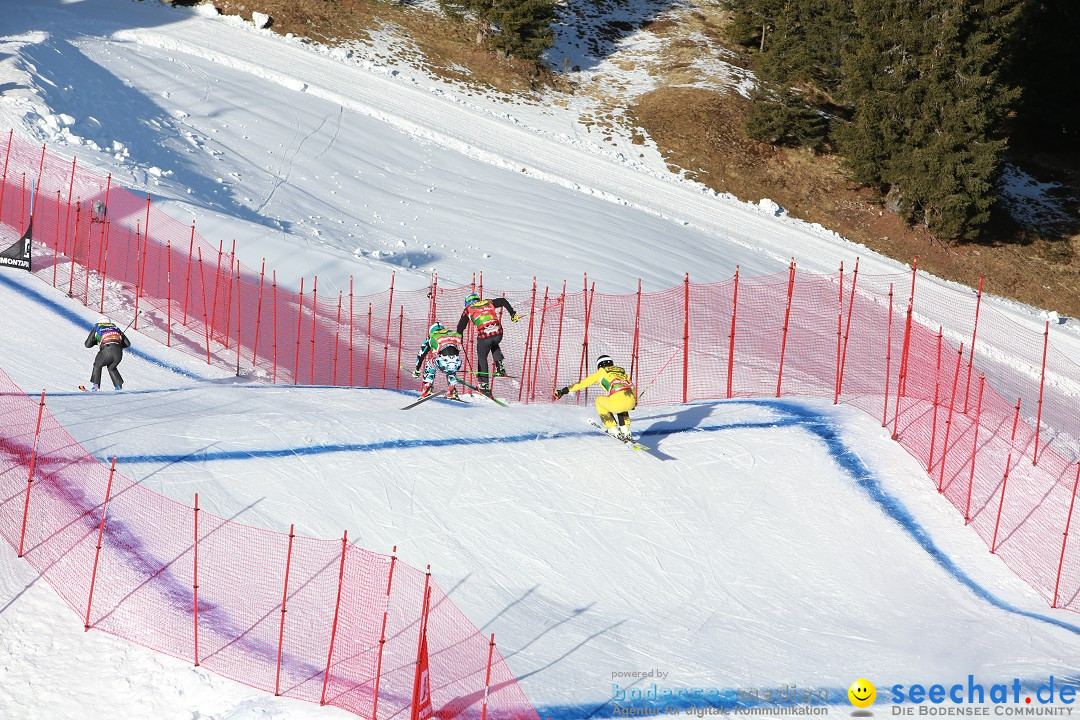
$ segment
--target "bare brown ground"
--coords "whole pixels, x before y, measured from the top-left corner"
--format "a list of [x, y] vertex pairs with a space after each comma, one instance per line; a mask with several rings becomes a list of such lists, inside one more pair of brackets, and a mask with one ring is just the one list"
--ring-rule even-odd
[[404, 58], [441, 77], [467, 82], [509, 93], [527, 94], [552, 82], [551, 73], [537, 69], [534, 64], [500, 57], [479, 47], [473, 42], [474, 31], [469, 27], [404, 4], [373, 0], [212, 0], [222, 14], [237, 15], [249, 20], [254, 10], [272, 17], [271, 30], [283, 35], [288, 33], [332, 45], [353, 40], [367, 40], [372, 32], [392, 27], [396, 34], [409, 38], [420, 52], [412, 57]]

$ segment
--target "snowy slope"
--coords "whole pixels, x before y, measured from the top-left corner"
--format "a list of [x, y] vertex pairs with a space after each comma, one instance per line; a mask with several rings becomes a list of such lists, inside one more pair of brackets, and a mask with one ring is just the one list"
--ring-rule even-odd
[[[246, 385], [138, 337], [122, 368], [136, 392], [91, 396], [70, 391], [84, 380], [92, 354], [80, 346], [92, 316], [32, 277], [0, 275], [0, 307], [19, 309], [4, 328], [5, 338], [33, 338], [32, 353], [23, 342], [5, 342], [0, 364], [28, 393], [48, 389], [50, 411], [100, 459], [117, 455], [125, 473], [183, 503], [197, 491], [210, 511], [254, 525], [334, 538], [345, 528], [359, 545], [433, 566], [437, 579], [479, 628], [492, 633], [541, 716], [609, 716], [614, 673], [659, 668], [672, 687], [765, 688], [790, 684], [838, 689], [863, 676], [909, 683], [974, 675], [986, 682], [1074, 675], [1080, 621], [1052, 610], [997, 560], [930, 487], [920, 466], [859, 411], [811, 402], [736, 402], [644, 409], [634, 415], [653, 455], [629, 453], [587, 428], [588, 406], [513, 407], [438, 402], [403, 414], [404, 393]], [[194, 219], [206, 237], [235, 238], [248, 266], [264, 258], [290, 281], [315, 274], [340, 287], [355, 274], [359, 292], [383, 289], [394, 268], [405, 286], [423, 287], [432, 268], [449, 282], [466, 282], [480, 268], [491, 285], [555, 284], [584, 272], [611, 291], [670, 286], [688, 270], [699, 280], [777, 271], [794, 255], [802, 268], [829, 271], [861, 254], [864, 271], [899, 274], [903, 268], [813, 226], [777, 215], [773, 205], [744, 205], [668, 175], [656, 157], [617, 157], [579, 134], [568, 110], [462, 99], [445, 87], [285, 39], [194, 10], [115, 0], [25, 3], [1, 1], [0, 124], [156, 195], [179, 220]], [[0, 549], [0, 643], [3, 647], [0, 717], [75, 717], [86, 708], [127, 717], [334, 717], [335, 711], [271, 698], [79, 627], [80, 622], [5, 549]], [[993, 301], [1020, 324], [1042, 330], [1038, 311]], [[964, 321], [921, 309], [963, 337]], [[1004, 371], [1023, 373], [1003, 350], [995, 360]], [[1063, 348], [1074, 341], [1071, 321], [1059, 329]]]

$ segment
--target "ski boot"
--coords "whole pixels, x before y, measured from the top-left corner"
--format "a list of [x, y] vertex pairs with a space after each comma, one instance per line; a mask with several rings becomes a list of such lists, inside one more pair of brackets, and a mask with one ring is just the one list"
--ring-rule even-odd
[[91, 386], [91, 390], [92, 392], [96, 392], [100, 389], [98, 384], [92, 384]]
[[422, 387], [420, 395], [420, 399], [426, 398], [432, 394], [433, 390], [433, 383], [424, 383]]
[[478, 389], [483, 393], [489, 395], [491, 394], [491, 383], [487, 381], [483, 381], [478, 384]]
[[508, 377], [504, 362], [500, 361], [495, 364], [494, 377]]
[[625, 443], [631, 443], [635, 442], [630, 431], [629, 425], [619, 425], [617, 428], [617, 437]]
[[450, 386], [445, 395], [446, 399], [456, 400], [460, 399], [458, 391], [457, 386]]

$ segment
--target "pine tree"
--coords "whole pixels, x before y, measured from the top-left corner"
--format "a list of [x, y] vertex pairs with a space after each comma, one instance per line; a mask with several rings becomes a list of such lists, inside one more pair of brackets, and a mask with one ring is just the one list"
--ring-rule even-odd
[[790, 89], [785, 87], [776, 93], [758, 91], [752, 94], [751, 99], [755, 101], [745, 126], [748, 137], [775, 145], [802, 146], [819, 149], [825, 144], [828, 128], [826, 120], [821, 112], [809, 106], [795, 93]]
[[852, 123], [839, 134], [839, 141], [857, 181], [878, 184], [898, 194], [900, 210], [912, 221], [921, 221], [940, 236], [974, 240], [988, 220], [1002, 153], [1006, 146], [1001, 129], [1006, 115], [1019, 93], [1002, 80], [1003, 46], [1018, 21], [1021, 0], [854, 0], [858, 42], [844, 65], [844, 95], [855, 108]]
[[731, 32], [734, 40], [740, 44], [757, 46], [760, 52], [765, 50], [767, 38], [776, 26], [779, 18], [785, 7], [786, 0], [722, 0], [722, 6], [733, 13]]
[[773, 82], [810, 88], [829, 96], [839, 88], [843, 60], [852, 43], [853, 19], [851, 0], [787, 0], [778, 14], [770, 41], [757, 59], [755, 67], [760, 77]]

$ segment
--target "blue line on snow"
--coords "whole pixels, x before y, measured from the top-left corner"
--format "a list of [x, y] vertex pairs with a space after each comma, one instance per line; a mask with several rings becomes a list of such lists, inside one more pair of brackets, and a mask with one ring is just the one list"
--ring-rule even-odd
[[[858, 486], [923, 549], [942, 569], [984, 601], [1001, 610], [1050, 624], [1080, 636], [1080, 627], [1055, 618], [1024, 610], [1002, 600], [973, 580], [935, 543], [926, 529], [920, 525], [900, 500], [887, 493], [858, 455], [844, 443], [834, 423], [825, 416], [795, 402], [778, 400], [739, 400], [734, 403], [765, 407], [783, 412], [785, 416], [774, 420], [711, 425], [694, 427], [690, 432], [714, 432], [747, 429], [794, 427], [802, 428], [820, 439], [838, 466], [849, 474]], [[494, 443], [518, 443], [596, 435], [595, 431], [563, 431], [539, 435], [532, 433], [480, 438], [472, 437], [440, 438], [402, 438], [364, 443], [343, 443], [260, 450], [196, 452], [185, 454], [156, 454], [120, 456], [118, 463], [152, 463], [205, 462], [321, 455], [335, 453], [480, 445]], [[642, 436], [658, 434], [645, 430]]]
[[[0, 284], [22, 295], [30, 298], [39, 304], [45, 306], [60, 317], [81, 328], [86, 328], [86, 320], [70, 309], [34, 289], [22, 285], [1, 274], [0, 275]], [[208, 379], [204, 377], [147, 354], [132, 346], [125, 351], [145, 361], [190, 379], [201, 380]]]

